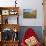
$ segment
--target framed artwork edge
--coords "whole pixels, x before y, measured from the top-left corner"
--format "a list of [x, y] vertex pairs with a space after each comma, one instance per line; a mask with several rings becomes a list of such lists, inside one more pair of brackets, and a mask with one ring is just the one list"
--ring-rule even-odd
[[24, 18], [27, 19], [25, 18], [30, 19], [36, 19], [37, 17], [37, 9], [23, 9], [23, 18]]

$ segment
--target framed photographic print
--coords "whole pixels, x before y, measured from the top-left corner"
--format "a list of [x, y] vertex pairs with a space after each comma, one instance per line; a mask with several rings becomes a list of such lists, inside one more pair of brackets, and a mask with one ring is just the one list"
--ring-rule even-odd
[[9, 15], [9, 10], [2, 10], [2, 15]]
[[23, 18], [36, 18], [37, 16], [37, 10], [29, 9], [23, 9]]

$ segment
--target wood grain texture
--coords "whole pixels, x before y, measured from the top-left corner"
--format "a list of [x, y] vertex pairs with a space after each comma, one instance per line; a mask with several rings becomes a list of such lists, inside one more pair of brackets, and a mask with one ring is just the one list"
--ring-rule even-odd
[[3, 42], [5, 41], [2, 42], [1, 40], [0, 45], [1, 46], [18, 46], [18, 41], [13, 42], [15, 41], [7, 41]]
[[15, 28], [18, 32], [20, 28], [18, 24], [14, 25], [16, 24], [1, 24], [0, 26], [0, 30], [3, 31], [3, 29], [8, 28], [12, 29], [14, 31]]

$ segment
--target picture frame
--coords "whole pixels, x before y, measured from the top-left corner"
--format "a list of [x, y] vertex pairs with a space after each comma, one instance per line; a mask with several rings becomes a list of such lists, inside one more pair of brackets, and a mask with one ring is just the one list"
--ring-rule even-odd
[[16, 15], [17, 13], [17, 11], [15, 10], [10, 10], [9, 13], [11, 15]]
[[9, 10], [2, 10], [2, 15], [9, 15]]
[[36, 10], [30, 9], [23, 9], [23, 18], [36, 18], [37, 16], [37, 10], [35, 9]]

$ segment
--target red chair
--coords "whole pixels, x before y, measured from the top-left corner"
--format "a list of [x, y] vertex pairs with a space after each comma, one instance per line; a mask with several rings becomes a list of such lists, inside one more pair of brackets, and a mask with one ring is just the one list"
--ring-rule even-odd
[[38, 39], [37, 39], [37, 35], [36, 34], [32, 28], [28, 28], [26, 32], [25, 33], [24, 37], [22, 39], [21, 46], [27, 46], [27, 43], [26, 45], [25, 40], [33, 36], [36, 38], [38, 42], [37, 43], [35, 46], [41, 46], [41, 45]]

